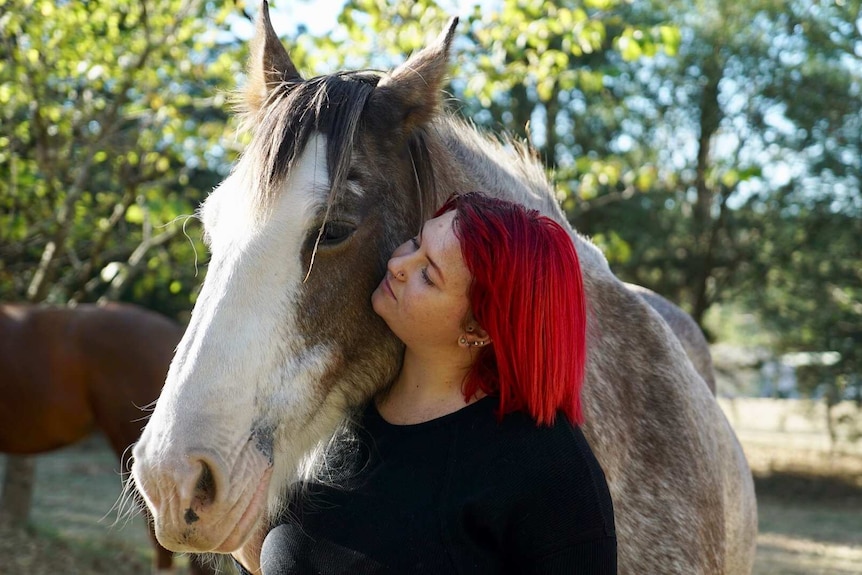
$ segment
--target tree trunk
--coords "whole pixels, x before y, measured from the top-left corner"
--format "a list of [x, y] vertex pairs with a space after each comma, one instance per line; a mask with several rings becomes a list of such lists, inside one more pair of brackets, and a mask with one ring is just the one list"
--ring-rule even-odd
[[695, 242], [692, 289], [692, 316], [700, 326], [707, 307], [707, 297], [708, 281], [712, 271], [712, 251], [717, 229], [711, 213], [715, 192], [707, 181], [707, 173], [710, 167], [711, 157], [711, 140], [718, 130], [722, 116], [722, 112], [718, 99], [720, 82], [722, 78], [724, 67], [717, 47], [710, 56], [702, 64], [701, 68], [705, 84], [700, 97], [700, 108], [698, 148], [695, 185], [697, 197], [693, 212], [693, 235]]
[[546, 140], [544, 152], [544, 163], [547, 168], [556, 169], [557, 165], [556, 154], [556, 148], [558, 141], [556, 129], [557, 120], [560, 109], [559, 98], [559, 86], [555, 83], [551, 98], [545, 103], [546, 115]]
[[512, 125], [506, 128], [518, 136], [524, 138], [530, 138], [526, 130], [532, 116], [534, 105], [530, 100], [528, 96], [526, 85], [517, 85], [512, 88], [510, 95], [511, 99]]
[[6, 468], [0, 505], [0, 515], [10, 520], [13, 525], [20, 526], [25, 525], [29, 517], [34, 486], [36, 459], [32, 456], [7, 455], [6, 460]]

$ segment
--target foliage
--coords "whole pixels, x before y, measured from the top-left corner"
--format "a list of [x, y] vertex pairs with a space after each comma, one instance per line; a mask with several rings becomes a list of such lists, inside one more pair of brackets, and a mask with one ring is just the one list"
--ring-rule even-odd
[[[166, 310], [187, 307], [194, 272], [192, 248], [175, 220], [193, 212], [194, 205], [216, 182], [232, 152], [214, 144], [227, 142], [222, 89], [240, 68], [236, 58], [216, 45], [212, 21], [199, 19], [206, 12], [221, 17], [213, 4], [175, 0], [72, 2], [4, 0], [0, 12], [0, 113], [3, 122], [0, 131], [0, 293], [4, 300], [54, 301], [91, 300], [103, 296], [143, 300]], [[149, 270], [130, 288], [140, 270]]]
[[579, 228], [589, 233], [616, 233], [630, 249], [630, 259], [613, 261], [620, 276], [651, 287], [686, 306], [698, 322], [714, 303], [741, 305], [757, 315], [765, 328], [773, 332], [775, 354], [793, 351], [840, 351], [843, 360], [828, 369], [812, 367], [801, 371], [800, 380], [808, 390], [824, 385], [838, 391], [845, 385], [858, 385], [862, 366], [862, 307], [862, 232], [862, 20], [859, 1], [835, 3], [757, 1], [733, 4], [687, 0], [652, 4], [641, 17], [667, 20], [679, 27], [682, 39], [677, 58], [655, 58], [647, 67], [648, 75], [631, 68], [629, 93], [641, 97], [627, 109], [636, 128], [628, 131], [630, 150], [662, 167], [646, 195], [610, 187], [573, 214]]
[[824, 196], [803, 198], [809, 190], [790, 188], [774, 193], [766, 206], [759, 206], [757, 201], [742, 213], [760, 233], [749, 259], [739, 268], [733, 292], [736, 299], [757, 312], [774, 335], [777, 351], [838, 351], [842, 361], [830, 367], [813, 366], [800, 373], [800, 380], [809, 391], [825, 384], [832, 389], [836, 402], [848, 385], [859, 386], [862, 370], [862, 248], [862, 214], [835, 210], [834, 197]]

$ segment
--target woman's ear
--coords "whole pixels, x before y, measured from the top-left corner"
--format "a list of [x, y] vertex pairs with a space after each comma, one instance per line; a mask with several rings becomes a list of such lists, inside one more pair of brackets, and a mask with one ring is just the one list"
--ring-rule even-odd
[[468, 319], [464, 329], [465, 332], [459, 340], [459, 344], [463, 347], [480, 347], [492, 344], [490, 336], [474, 319]]

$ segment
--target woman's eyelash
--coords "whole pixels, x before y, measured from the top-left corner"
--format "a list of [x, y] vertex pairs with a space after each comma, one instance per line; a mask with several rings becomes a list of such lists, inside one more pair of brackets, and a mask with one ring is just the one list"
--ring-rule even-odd
[[[426, 267], [421, 270], [421, 275], [425, 283], [430, 286], [434, 286], [435, 285], [430, 278]], [[420, 245], [419, 240], [418, 242], [418, 237], [414, 237], [410, 239], [415, 249], [419, 249]]]
[[422, 268], [421, 273], [422, 277], [426, 284], [430, 286], [433, 286], [434, 284], [430, 279], [427, 269], [428, 268]]

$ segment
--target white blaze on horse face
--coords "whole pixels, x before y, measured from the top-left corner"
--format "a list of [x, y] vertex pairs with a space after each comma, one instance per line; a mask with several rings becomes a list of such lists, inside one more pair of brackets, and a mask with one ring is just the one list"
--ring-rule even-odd
[[[204, 221], [212, 248], [212, 258], [204, 287], [195, 306], [188, 336], [179, 345], [176, 370], [172, 368], [168, 383], [193, 379], [200, 383], [189, 387], [187, 399], [201, 406], [222, 402], [226, 407], [215, 411], [231, 416], [235, 428], [238, 402], [265, 401], [258, 408], [266, 408], [276, 396], [284, 408], [302, 402], [306, 390], [284, 379], [283, 367], [294, 377], [301, 376], [301, 366], [295, 362], [311, 359], [313, 365], [319, 362], [314, 350], [306, 350], [293, 310], [293, 303], [298, 297], [304, 275], [300, 254], [301, 246], [325, 197], [329, 181], [326, 166], [325, 138], [317, 137], [310, 140], [302, 156], [267, 214], [260, 214], [242, 184], [250, 175], [243, 167], [216, 190], [203, 206]], [[212, 396], [218, 390], [228, 395]], [[306, 357], [291, 356], [292, 352]]]
[[[245, 511], [263, 504], [250, 498], [276, 469], [268, 493], [272, 501], [309, 445], [303, 439], [309, 418], [318, 411], [323, 399], [315, 396], [317, 383], [326, 369], [331, 351], [323, 346], [308, 347], [294, 310], [301, 292], [304, 273], [300, 255], [304, 240], [315, 225], [315, 215], [325, 203], [329, 187], [325, 137], [317, 136], [310, 139], [284, 185], [263, 215], [244, 185], [254, 173], [241, 161], [236, 170], [204, 203], [203, 218], [213, 253], [208, 272], [188, 328], [179, 346], [155, 410], [135, 450], [134, 477], [156, 518], [157, 532], [165, 547], [191, 550], [205, 548], [225, 550], [218, 544], [244, 536], [230, 532]], [[199, 461], [211, 468], [215, 487], [212, 502], [198, 490], [204, 478]], [[273, 456], [277, 438], [290, 437], [291, 449], [280, 462]]]

